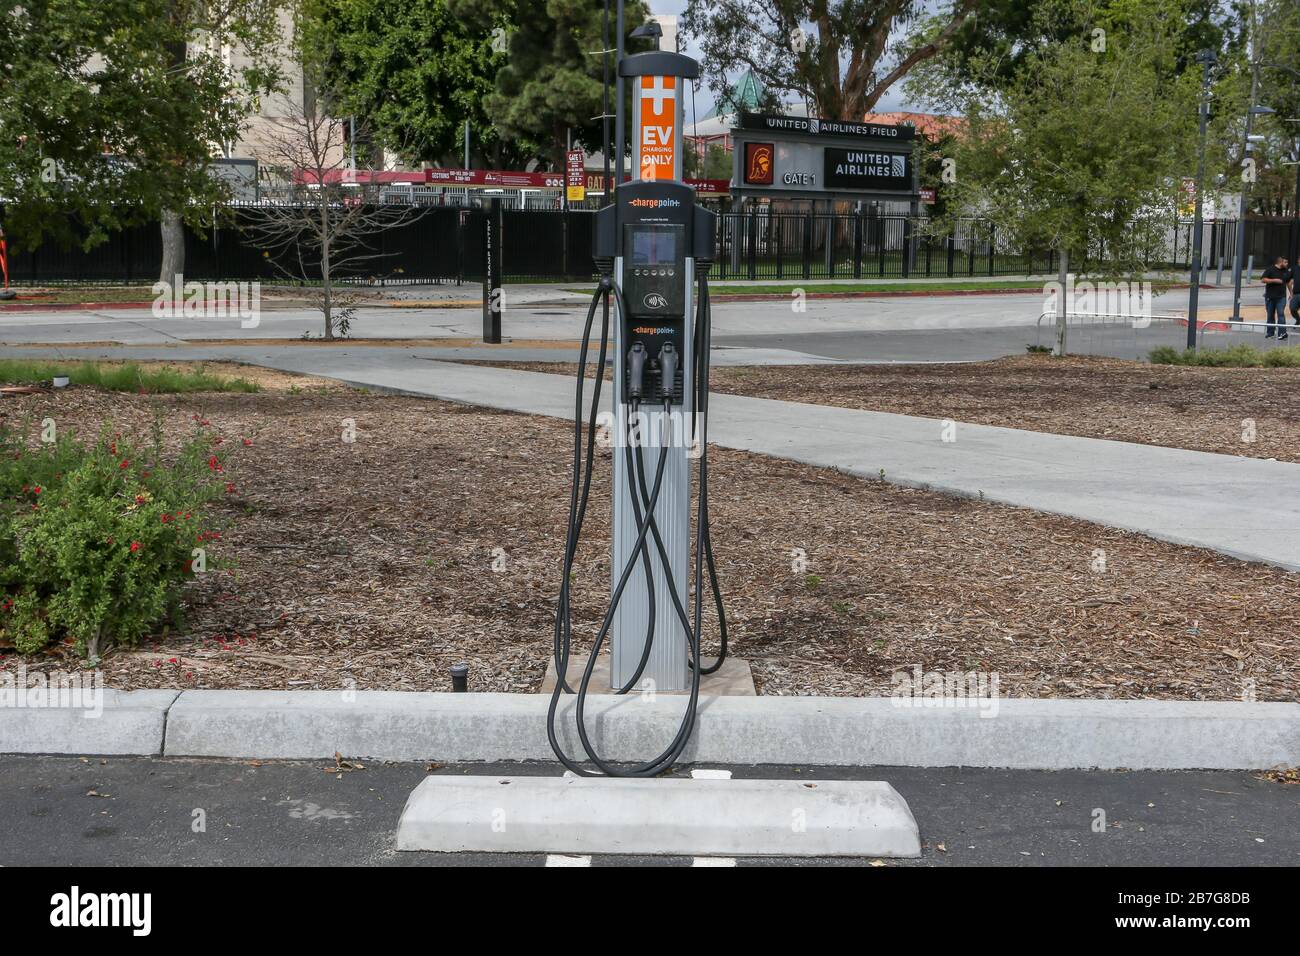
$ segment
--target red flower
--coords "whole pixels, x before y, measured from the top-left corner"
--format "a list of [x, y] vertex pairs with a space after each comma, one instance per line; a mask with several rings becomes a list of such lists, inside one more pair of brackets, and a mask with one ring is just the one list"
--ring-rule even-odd
[[226, 493], [231, 494], [235, 493], [236, 487], [234, 483], [227, 483], [226, 488]]
[[137, 541], [132, 541], [130, 546], [130, 550], [133, 554], [138, 551], [140, 547], [140, 543]]
[[252, 445], [253, 443], [251, 439], [245, 438], [243, 440], [243, 445], [247, 447]]
[[119, 465], [120, 469], [124, 470], [128, 468], [130, 464], [129, 460], [123, 460]]
[[34, 494], [39, 495], [42, 493], [42, 488], [38, 485], [32, 489]]

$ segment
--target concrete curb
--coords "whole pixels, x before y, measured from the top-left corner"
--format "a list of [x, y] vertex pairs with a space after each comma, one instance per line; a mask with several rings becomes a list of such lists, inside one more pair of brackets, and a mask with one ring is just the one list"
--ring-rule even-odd
[[921, 851], [917, 824], [904, 799], [888, 783], [863, 781], [739, 780], [674, 778], [630, 779], [494, 776], [428, 776], [416, 787], [403, 810], [396, 838], [398, 850], [554, 853], [617, 853], [703, 856], [918, 857]]
[[[0, 708], [0, 753], [127, 755], [157, 756], [163, 753], [167, 712], [181, 692], [174, 690], [146, 690], [129, 692], [103, 689], [98, 707], [91, 691], [85, 691], [84, 705], [53, 707], [18, 706], [6, 700]], [[18, 689], [13, 694], [29, 698]]]
[[[687, 762], [848, 766], [960, 766], [1035, 769], [1254, 769], [1300, 765], [1300, 703], [1270, 703], [1001, 699], [993, 708], [901, 706], [889, 698], [756, 697], [702, 699], [696, 734], [682, 757]], [[340, 752], [348, 756], [397, 761], [433, 759], [450, 762], [553, 760], [544, 727], [549, 698], [539, 695], [315, 691], [183, 691], [166, 715], [165, 756], [316, 760]], [[612, 760], [644, 759], [664, 748], [676, 730], [685, 701], [664, 697], [652, 700], [606, 697], [588, 700], [586, 724], [602, 755]], [[561, 740], [570, 754], [581, 754], [571, 715], [572, 697], [562, 704]]]

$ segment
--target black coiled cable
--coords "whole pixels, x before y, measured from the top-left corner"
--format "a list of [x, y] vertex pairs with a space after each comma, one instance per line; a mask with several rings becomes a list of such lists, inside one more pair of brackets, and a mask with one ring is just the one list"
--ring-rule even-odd
[[[577, 380], [573, 474], [563, 573], [554, 634], [554, 656], [557, 678], [548, 710], [547, 732], [553, 751], [564, 766], [578, 775], [654, 776], [671, 766], [684, 750], [694, 729], [701, 676], [719, 670], [728, 652], [725, 614], [709, 532], [707, 468], [707, 418], [711, 313], [707, 282], [708, 264], [701, 264], [694, 342], [692, 433], [700, 448], [700, 481], [697, 515], [694, 622], [687, 614], [671, 572], [665, 575], [674, 610], [686, 633], [692, 677], [687, 710], [670, 745], [653, 759], [628, 767], [616, 767], [597, 753], [585, 726], [586, 695], [599, 651], [611, 627], [623, 592], [639, 558], [647, 581], [648, 626], [641, 658], [632, 679], [615, 693], [626, 694], [644, 672], [654, 640], [655, 602], [647, 536], [651, 538], [666, 572], [671, 568], [654, 516], [663, 478], [669, 443], [663, 441], [652, 485], [648, 488], [643, 456], [634, 450], [629, 435], [621, 436], [637, 534], [635, 546], [612, 591], [610, 602], [592, 647], [577, 694], [576, 728], [585, 753], [598, 772], [588, 770], [565, 754], [559, 743], [555, 724], [560, 695], [573, 692], [566, 679], [571, 643], [570, 588], [573, 564], [585, 516], [591, 480], [595, 437], [609, 329], [609, 295], [616, 297], [621, 317], [628, 313], [621, 288], [606, 275], [591, 301], [584, 329]], [[703, 568], [707, 565], [719, 621], [721, 653], [711, 666], [700, 668], [700, 636], [703, 620]], [[599, 365], [587, 429], [585, 462], [582, 450], [584, 378], [595, 309], [604, 300]], [[629, 424], [640, 409], [639, 401], [632, 402]], [[671, 413], [671, 401], [664, 401], [665, 418]]]

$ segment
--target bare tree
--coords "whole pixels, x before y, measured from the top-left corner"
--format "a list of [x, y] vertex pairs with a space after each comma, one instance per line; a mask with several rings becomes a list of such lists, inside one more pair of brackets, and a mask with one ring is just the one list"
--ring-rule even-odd
[[[307, 94], [301, 102], [286, 99], [283, 115], [272, 121], [259, 137], [259, 153], [280, 181], [258, 205], [246, 209], [246, 228], [265, 248], [276, 267], [289, 278], [307, 284], [307, 298], [324, 316], [324, 340], [348, 335], [355, 310], [364, 293], [355, 286], [340, 286], [339, 278], [382, 277], [382, 254], [370, 244], [383, 232], [409, 220], [416, 210], [407, 205], [383, 203], [373, 169], [356, 170], [350, 157], [350, 121], [328, 115], [325, 97]], [[363, 139], [364, 131], [352, 134]]]

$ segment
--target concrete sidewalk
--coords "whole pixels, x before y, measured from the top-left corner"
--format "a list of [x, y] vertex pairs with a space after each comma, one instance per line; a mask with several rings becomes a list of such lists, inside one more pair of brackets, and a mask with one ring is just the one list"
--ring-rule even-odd
[[[899, 484], [922, 487], [1070, 516], [1176, 543], [1211, 549], [1231, 556], [1300, 570], [1300, 464], [960, 423], [945, 442], [942, 400], [936, 401], [934, 419], [727, 395], [712, 396], [708, 439], [714, 444], [798, 461]], [[508, 410], [566, 418], [574, 411], [574, 380], [566, 376], [433, 361], [380, 370], [359, 361], [354, 368], [341, 356], [325, 374], [353, 382]], [[303, 356], [288, 356], [294, 371], [310, 371]]]

